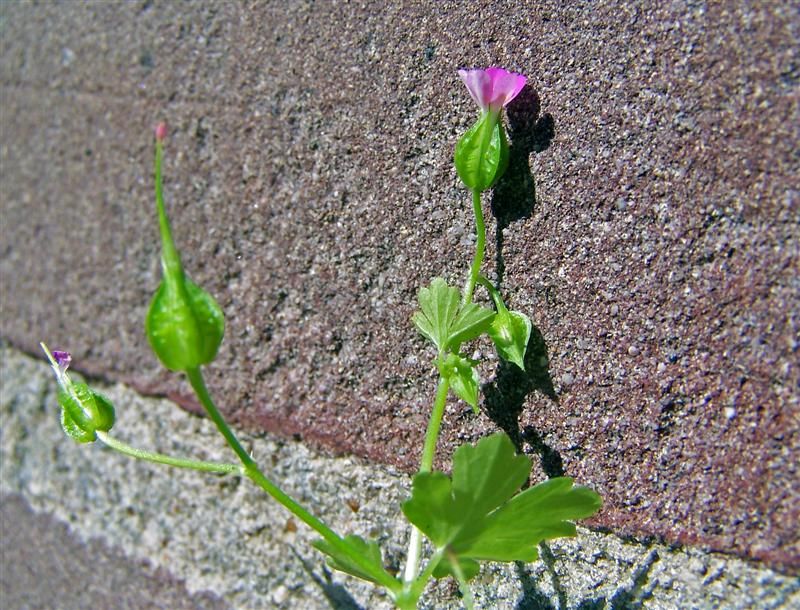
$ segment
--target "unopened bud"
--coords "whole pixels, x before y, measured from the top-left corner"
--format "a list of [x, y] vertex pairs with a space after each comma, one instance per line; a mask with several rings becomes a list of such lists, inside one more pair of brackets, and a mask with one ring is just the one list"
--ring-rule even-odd
[[86, 383], [73, 383], [66, 372], [71, 360], [69, 352], [57, 350], [51, 351], [42, 343], [41, 345], [52, 365], [60, 387], [58, 395], [58, 402], [62, 409], [61, 414], [61, 424], [64, 432], [74, 440], [81, 443], [93, 442], [96, 438], [96, 431], [109, 431], [113, 425], [115, 420], [115, 412], [112, 404], [105, 396], [93, 390]]
[[155, 129], [155, 136], [158, 141], [163, 142], [167, 136], [168, 129], [166, 122], [159, 122]]

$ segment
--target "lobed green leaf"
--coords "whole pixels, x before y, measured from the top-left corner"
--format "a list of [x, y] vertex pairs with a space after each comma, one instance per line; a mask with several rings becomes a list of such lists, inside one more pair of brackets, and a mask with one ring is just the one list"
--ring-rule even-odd
[[419, 289], [418, 298], [421, 311], [417, 312], [412, 316], [412, 320], [422, 334], [436, 345], [439, 351], [444, 351], [448, 345], [450, 328], [458, 313], [460, 296], [458, 290], [447, 285], [444, 279], [437, 277], [432, 280], [429, 288], [423, 287]]
[[446, 283], [444, 279], [436, 277], [432, 280], [429, 287], [420, 288], [418, 297], [421, 310], [412, 315], [412, 320], [422, 334], [436, 345], [440, 353], [449, 350], [456, 351], [463, 342], [471, 340], [488, 331], [495, 314], [489, 309], [473, 303], [460, 307], [460, 292]]
[[495, 317], [495, 313], [489, 309], [474, 303], [468, 303], [460, 309], [456, 317], [453, 321], [448, 331], [447, 348], [456, 352], [462, 343], [469, 341], [478, 337], [485, 332], [488, 332]]
[[476, 446], [464, 445], [454, 453], [452, 480], [440, 472], [418, 474], [413, 481], [411, 498], [401, 506], [406, 517], [428, 537], [437, 549], [447, 549], [449, 558], [441, 563], [436, 575], [453, 574], [451, 561], [454, 556], [465, 573], [474, 574], [474, 560], [511, 561], [531, 561], [537, 557], [537, 546], [541, 541], [556, 537], [575, 535], [575, 527], [572, 520], [589, 516], [599, 509], [601, 502], [597, 494], [586, 487], [573, 487], [572, 479], [564, 477], [549, 480], [515, 495], [530, 473], [531, 464], [527, 457], [517, 455], [508, 436], [501, 432], [480, 440]]

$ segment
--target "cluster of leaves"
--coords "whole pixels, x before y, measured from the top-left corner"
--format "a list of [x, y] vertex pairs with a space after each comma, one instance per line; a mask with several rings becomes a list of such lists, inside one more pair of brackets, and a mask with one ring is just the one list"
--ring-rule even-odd
[[497, 308], [496, 312], [472, 302], [462, 304], [459, 290], [448, 285], [442, 278], [434, 278], [429, 287], [420, 288], [419, 295], [420, 310], [413, 315], [412, 319], [418, 330], [436, 346], [438, 351], [436, 362], [440, 375], [448, 381], [455, 394], [469, 404], [477, 414], [479, 378], [476, 368], [477, 362], [467, 357], [459, 351], [462, 344], [486, 333], [494, 343], [499, 355], [524, 370], [524, 355], [531, 332], [531, 323], [527, 316], [518, 312], [508, 311], [498, 293], [488, 282], [483, 282], [489, 289]]
[[[481, 440], [475, 445], [462, 445], [453, 455], [452, 478], [441, 472], [420, 473], [413, 478], [411, 498], [403, 504], [402, 509], [408, 520], [429, 538], [439, 559], [432, 575], [438, 578], [451, 575], [470, 580], [479, 572], [479, 560], [502, 562], [522, 561], [529, 562], [538, 558], [538, 543], [557, 537], [574, 536], [576, 531], [573, 521], [593, 515], [601, 506], [600, 496], [588, 487], [574, 486], [571, 477], [553, 478], [522, 491], [519, 490], [528, 480], [531, 469], [530, 457], [516, 454], [513, 444], [505, 433], [499, 432]], [[315, 547], [329, 556], [332, 567], [363, 579], [387, 586], [390, 591], [398, 592], [402, 584], [384, 570], [380, 549], [375, 541], [366, 541], [357, 536], [347, 536], [347, 551], [343, 552], [324, 541], [315, 542]]]

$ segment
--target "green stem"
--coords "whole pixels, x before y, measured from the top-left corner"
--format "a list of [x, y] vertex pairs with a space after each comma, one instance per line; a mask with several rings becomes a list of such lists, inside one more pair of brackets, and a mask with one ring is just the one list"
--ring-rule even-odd
[[[419, 473], [425, 473], [431, 470], [449, 388], [448, 379], [440, 378], [434, 403], [426, 434], [420, 466]], [[405, 582], [411, 582], [416, 579], [419, 568], [422, 544], [421, 532], [416, 527], [412, 526], [404, 575]]]
[[444, 555], [445, 549], [439, 549], [433, 555], [420, 575], [415, 580], [405, 583], [401, 594], [396, 598], [395, 603], [400, 610], [412, 610], [416, 608], [419, 599], [423, 593], [434, 572]]
[[448, 553], [453, 573], [459, 584], [466, 610], [474, 610], [474, 603], [471, 591], [457, 557], [454, 553]]
[[486, 288], [494, 302], [498, 312], [507, 314], [508, 311], [499, 292], [491, 282], [483, 275], [479, 275], [477, 282]]
[[314, 530], [334, 548], [345, 556], [350, 556], [360, 568], [395, 594], [398, 590], [398, 582], [383, 570], [378, 571], [368, 560], [359, 556], [354, 556], [349, 545], [327, 525], [308, 511], [263, 474], [256, 463], [243, 447], [220, 413], [210, 396], [199, 368], [190, 368], [185, 372], [198, 398], [211, 419], [244, 466], [244, 474], [304, 523]]
[[179, 254], [174, 244], [172, 236], [169, 221], [166, 212], [163, 198], [162, 175], [163, 144], [160, 140], [156, 140], [156, 146], [154, 166], [155, 190], [156, 204], [159, 222], [159, 227], [162, 244], [162, 254], [161, 259], [165, 277], [169, 277], [176, 272], [182, 272], [182, 268]]
[[128, 456], [156, 463], [205, 472], [211, 472], [223, 474], [246, 474], [244, 469], [240, 465], [171, 457], [163, 454], [138, 449], [112, 437], [103, 431], [96, 431], [97, 438], [110, 448]]
[[449, 388], [449, 380], [440, 377], [434, 404], [428, 426], [419, 471], [421, 473], [430, 472], [432, 467], [438, 438]]
[[472, 300], [474, 289], [476, 285], [485, 253], [485, 245], [486, 235], [485, 226], [481, 202], [481, 192], [473, 189], [473, 208], [476, 225], [476, 248], [472, 264], [470, 270], [470, 274], [465, 285], [462, 300], [462, 305], [469, 304]]
[[246, 469], [255, 468], [257, 469], [257, 465], [240, 443], [234, 433], [227, 424], [211, 398], [206, 386], [201, 372], [199, 368], [191, 368], [186, 371], [187, 377], [191, 385], [202, 405], [213, 422], [242, 463]]

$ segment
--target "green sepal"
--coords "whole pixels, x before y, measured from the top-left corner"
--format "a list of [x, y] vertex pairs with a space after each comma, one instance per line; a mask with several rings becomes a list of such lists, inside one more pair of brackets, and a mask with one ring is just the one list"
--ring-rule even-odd
[[459, 176], [466, 186], [472, 190], [480, 192], [487, 190], [502, 176], [508, 165], [509, 149], [505, 131], [497, 112], [484, 112], [479, 119], [461, 138], [456, 145], [455, 156], [455, 165]]
[[[348, 550], [345, 554], [323, 539], [318, 539], [312, 542], [313, 546], [328, 556], [327, 562], [330, 567], [376, 584], [386, 585], [388, 579], [395, 580], [383, 567], [381, 551], [379, 545], [373, 540], [367, 541], [356, 535], [348, 535], [343, 540]], [[361, 558], [367, 561], [371, 569], [368, 573], [358, 564], [356, 558]]]
[[475, 369], [477, 362], [453, 353], [448, 353], [444, 360], [439, 360], [437, 364], [441, 377], [447, 380], [451, 388], [457, 396], [469, 404], [477, 416], [479, 412], [478, 399], [479, 375]]
[[166, 368], [176, 371], [184, 371], [211, 362], [215, 357], [224, 334], [224, 315], [220, 307], [212, 296], [185, 277], [182, 270], [173, 271], [162, 281], [151, 302], [146, 319], [146, 334], [153, 350]]
[[436, 345], [439, 351], [456, 350], [462, 343], [473, 339], [488, 331], [495, 314], [489, 309], [473, 303], [460, 307], [460, 292], [446, 283], [444, 279], [437, 277], [432, 280], [429, 287], [421, 287], [418, 296], [420, 310], [412, 315], [412, 321], [423, 335]]
[[60, 421], [64, 433], [78, 443], [88, 443], [93, 442], [97, 439], [95, 431], [87, 431], [78, 426], [72, 418], [68, 411], [62, 408]]
[[76, 441], [82, 443], [91, 442], [96, 439], [96, 430], [107, 431], [113, 426], [115, 419], [115, 413], [113, 405], [106, 397], [90, 388], [84, 383], [74, 383], [68, 382], [68, 389], [63, 388], [59, 391], [57, 399], [59, 404], [62, 408], [61, 419], [61, 424], [65, 433]]
[[505, 433], [499, 432], [481, 440], [475, 445], [462, 445], [453, 455], [452, 479], [440, 472], [420, 473], [413, 478], [411, 498], [401, 506], [407, 518], [429, 538], [438, 551], [446, 548], [448, 561], [443, 563], [439, 574], [453, 574], [451, 562], [456, 557], [463, 571], [471, 565], [468, 560], [511, 561], [532, 561], [538, 556], [537, 545], [542, 541], [556, 537], [575, 535], [575, 527], [571, 520], [587, 517], [596, 512], [602, 504], [599, 495], [586, 487], [574, 487], [572, 479], [567, 477], [554, 478], [517, 494], [519, 489], [529, 476], [531, 465], [529, 458], [516, 454], [512, 443]]
[[515, 364], [521, 369], [525, 370], [524, 357], [532, 330], [532, 323], [526, 315], [519, 312], [509, 311], [504, 308], [494, 318], [490, 327], [487, 332], [494, 343], [500, 357]]

